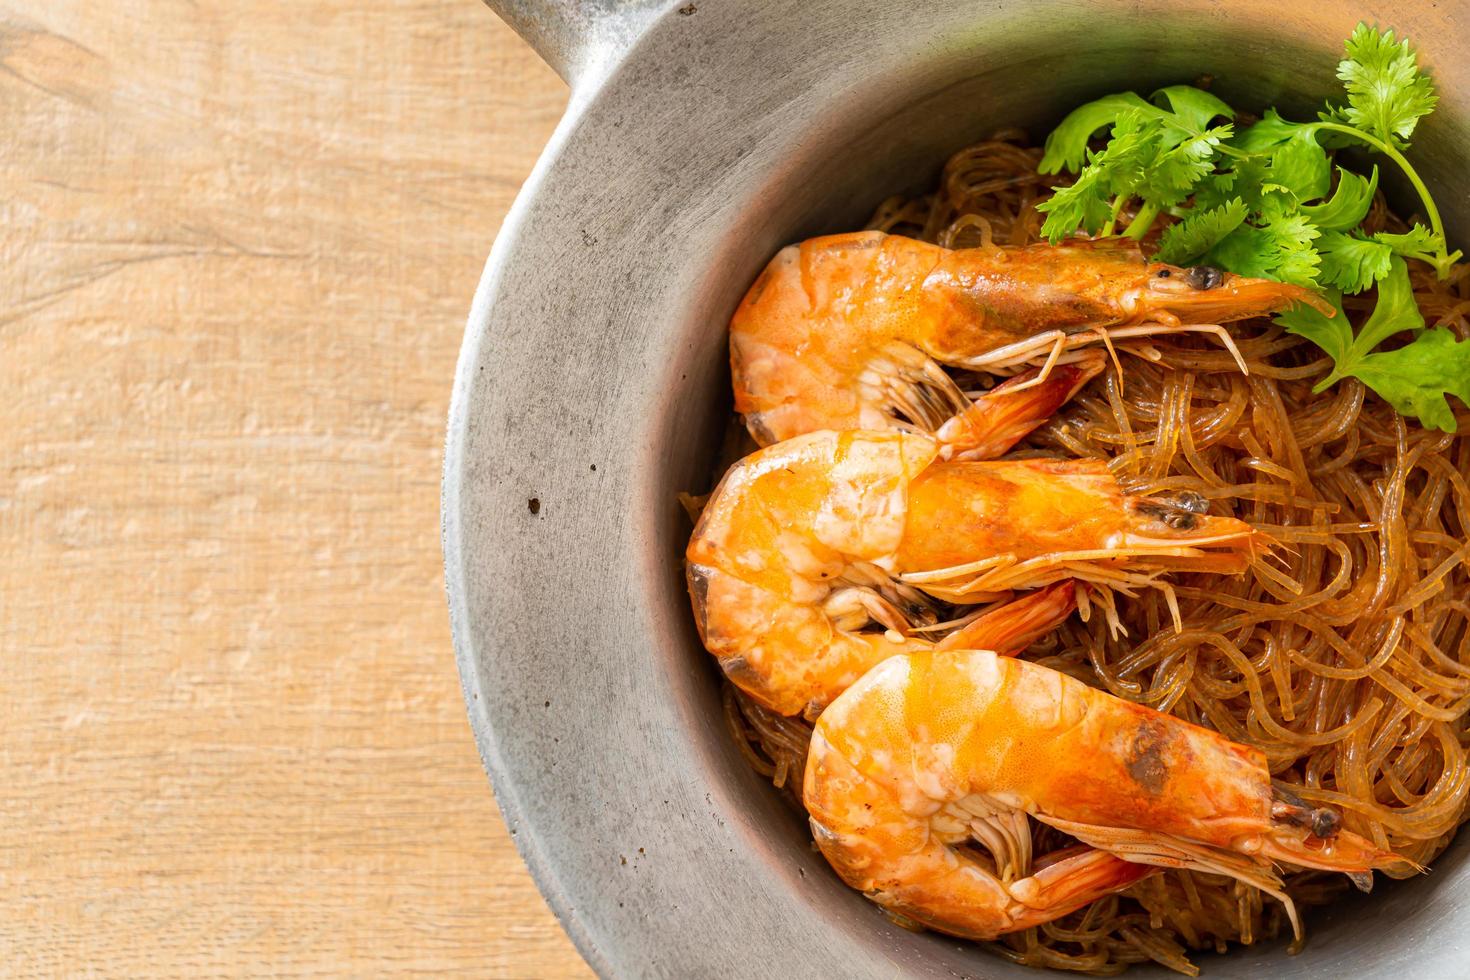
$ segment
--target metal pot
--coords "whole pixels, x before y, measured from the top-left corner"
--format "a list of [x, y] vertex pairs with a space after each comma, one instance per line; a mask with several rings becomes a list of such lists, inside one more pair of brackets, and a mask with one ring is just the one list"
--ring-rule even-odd
[[[950, 152], [1003, 126], [1024, 125], [1039, 137], [1071, 106], [1106, 92], [1215, 77], [1215, 90], [1233, 105], [1307, 114], [1331, 93], [1342, 40], [1373, 9], [1340, 1], [1287, 6], [1264, 0], [923, 0], [809, 0], [790, 4], [766, 0], [488, 0], [572, 85], [571, 105], [497, 239], [472, 307], [453, 394], [443, 484], [443, 540], [455, 646], [473, 730], [508, 826], [547, 899], [587, 960], [604, 976], [1036, 977], [969, 944], [899, 929], [835, 877], [811, 847], [803, 819], [744, 764], [725, 726], [714, 667], [696, 639], [683, 586], [680, 555], [690, 529], [675, 493], [708, 488], [716, 445], [730, 411], [724, 325], [747, 284], [779, 245], [816, 233], [856, 227], [884, 195], [927, 185]], [[1312, 915], [1308, 950], [1292, 958], [1276, 943], [1204, 958], [1209, 977], [1389, 977], [1396, 967], [1427, 978], [1470, 974], [1470, 874], [1463, 840], [1422, 877]], [[1443, 102], [1416, 137], [1414, 156], [1461, 245], [1470, 231], [1463, 148], [1470, 145], [1470, 62], [1462, 56], [1469, 2], [1393, 7], [1391, 24], [1414, 39], [1436, 76]]]

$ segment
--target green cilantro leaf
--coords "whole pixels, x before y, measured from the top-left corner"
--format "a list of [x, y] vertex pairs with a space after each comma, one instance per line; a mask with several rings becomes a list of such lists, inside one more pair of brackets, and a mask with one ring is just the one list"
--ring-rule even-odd
[[1407, 257], [1429, 257], [1436, 251], [1443, 248], [1445, 244], [1440, 236], [1436, 235], [1422, 225], [1415, 223], [1408, 232], [1400, 234], [1381, 232], [1373, 237], [1391, 248], [1394, 253]]
[[1424, 226], [1416, 224], [1407, 233], [1392, 233], [1382, 232], [1372, 236], [1325, 231], [1316, 246], [1322, 253], [1322, 280], [1350, 293], [1361, 292], [1388, 274], [1392, 257], [1396, 255], [1433, 262], [1437, 251], [1444, 243]]
[[1388, 274], [1393, 253], [1388, 246], [1377, 240], [1335, 231], [1322, 233], [1318, 241], [1318, 248], [1321, 254], [1321, 280], [1347, 293], [1360, 293]]
[[1453, 394], [1463, 403], [1470, 404], [1470, 341], [1459, 341], [1450, 330], [1435, 328], [1423, 332], [1411, 343], [1396, 350], [1366, 354], [1351, 372], [1393, 406], [1402, 415], [1419, 418], [1425, 426], [1454, 433], [1457, 428], [1454, 413], [1445, 396]]
[[[1043, 172], [1074, 171], [1077, 181], [1037, 207], [1047, 215], [1042, 231], [1053, 243], [1081, 228], [1091, 235], [1112, 234], [1121, 216], [1130, 217], [1123, 235], [1143, 239], [1163, 211], [1176, 219], [1160, 236], [1157, 259], [1177, 264], [1208, 262], [1243, 276], [1274, 279], [1321, 289], [1338, 305], [1335, 318], [1303, 305], [1280, 314], [1276, 322], [1321, 346], [1335, 363], [1318, 390], [1346, 376], [1359, 377], [1403, 413], [1418, 415], [1428, 425], [1452, 430], [1456, 420], [1445, 396], [1470, 394], [1470, 344], [1441, 329], [1427, 331], [1412, 294], [1405, 258], [1426, 261], [1445, 279], [1462, 256], [1449, 248], [1436, 202], [1403, 152], [1419, 121], [1438, 101], [1408, 42], [1360, 23], [1347, 42], [1338, 73], [1345, 85], [1347, 104], [1322, 111], [1315, 122], [1292, 122], [1270, 108], [1259, 121], [1237, 132], [1230, 107], [1210, 93], [1186, 85], [1159, 89], [1147, 101], [1132, 92], [1108, 96], [1075, 109], [1048, 138], [1040, 168]], [[1365, 177], [1338, 166], [1335, 188], [1328, 150], [1363, 145], [1393, 162], [1418, 194], [1427, 221], [1402, 233], [1367, 234], [1361, 229], [1378, 191], [1378, 167]], [[1377, 288], [1374, 311], [1356, 335], [1341, 309], [1340, 295]], [[1415, 335], [1395, 350], [1375, 351], [1386, 339], [1405, 332]], [[1103, 149], [1089, 149], [1093, 139], [1106, 128], [1110, 136]]]
[[1345, 122], [1400, 147], [1412, 134], [1419, 119], [1435, 107], [1437, 100], [1431, 80], [1420, 72], [1415, 53], [1407, 40], [1396, 42], [1392, 29], [1382, 33], [1361, 22], [1346, 43], [1347, 58], [1338, 64], [1337, 76], [1345, 83], [1349, 104], [1339, 112]]
[[1365, 178], [1342, 167], [1338, 167], [1338, 184], [1331, 198], [1322, 204], [1301, 206], [1301, 210], [1322, 232], [1343, 232], [1358, 227], [1370, 208], [1377, 188], [1378, 168], [1374, 165], [1370, 178]]
[[[1249, 246], [1249, 251], [1240, 253], [1240, 258], [1250, 269], [1249, 275], [1280, 280], [1315, 287], [1317, 268], [1320, 260], [1313, 246], [1319, 231], [1295, 208], [1295, 200], [1287, 190], [1268, 186], [1262, 201], [1260, 217], [1254, 228], [1239, 230], [1230, 237], [1240, 239], [1235, 243], [1237, 247]], [[1233, 254], [1227, 240], [1223, 255], [1228, 260]], [[1241, 233], [1248, 230], [1254, 233], [1247, 235]]]
[[[1208, 126], [1216, 117], [1231, 118], [1232, 110], [1215, 96], [1188, 86], [1174, 86], [1157, 91], [1150, 103], [1133, 93], [1119, 93], [1076, 108], [1049, 136], [1039, 169], [1044, 173], [1067, 169], [1079, 171], [1079, 178], [1093, 170], [1101, 171], [1086, 189], [1067, 194], [1063, 201], [1051, 207], [1042, 231], [1054, 243], [1080, 225], [1066, 225], [1071, 216], [1092, 220], [1100, 212], [1093, 197], [1112, 196], [1106, 220], [1083, 226], [1092, 235], [1103, 229], [1111, 234], [1113, 222], [1131, 199], [1143, 202], [1124, 234], [1141, 239], [1162, 209], [1179, 205], [1191, 195], [1196, 184], [1214, 170], [1217, 151], [1233, 134], [1233, 125]], [[1099, 130], [1111, 124], [1109, 143], [1097, 152], [1087, 146]]]
[[1056, 173], [1064, 170], [1076, 172], [1082, 168], [1088, 149], [1088, 143], [1099, 130], [1114, 125], [1122, 114], [1128, 110], [1149, 109], [1150, 104], [1132, 91], [1107, 96], [1081, 106], [1069, 113], [1047, 138], [1043, 157], [1037, 169], [1043, 173]]
[[1270, 236], [1263, 229], [1247, 224], [1242, 224], [1216, 244], [1205, 257], [1206, 262], [1242, 276], [1254, 278], [1268, 278], [1275, 263], [1275, 254]]
[[[1305, 201], [1324, 196], [1330, 186], [1331, 168], [1324, 149], [1318, 140], [1316, 124], [1295, 123], [1282, 118], [1275, 110], [1268, 110], [1262, 119], [1240, 133], [1230, 146], [1252, 156], [1259, 182], [1264, 182], [1268, 174], [1270, 182], [1289, 189], [1299, 200]], [[1269, 168], [1263, 165], [1262, 158], [1269, 159]]]
[[1037, 205], [1037, 210], [1047, 215], [1041, 229], [1043, 235], [1054, 243], [1080, 228], [1090, 235], [1097, 235], [1112, 216], [1106, 171], [1099, 169], [1085, 169], [1072, 185], [1057, 188], [1049, 199]]
[[1272, 182], [1286, 188], [1300, 201], [1309, 201], [1325, 196], [1330, 186], [1331, 168], [1325, 151], [1310, 128], [1301, 128], [1287, 140], [1276, 147], [1271, 156], [1270, 174]]
[[1205, 130], [1213, 119], [1220, 117], [1232, 119], [1235, 111], [1217, 97], [1201, 89], [1185, 85], [1177, 85], [1161, 89], [1152, 94], [1152, 102], [1158, 106], [1167, 102], [1170, 113], [1164, 120], [1179, 129], [1182, 136], [1194, 136]]
[[1110, 141], [1104, 149], [1090, 156], [1090, 166], [1103, 171], [1112, 196], [1134, 196], [1149, 186], [1149, 171], [1161, 152], [1161, 144], [1165, 137], [1163, 124], [1155, 118], [1147, 118], [1141, 112], [1130, 110], [1121, 114], [1113, 128]]
[[1271, 266], [1268, 277], [1282, 281], [1315, 288], [1321, 259], [1313, 244], [1320, 234], [1307, 218], [1294, 208], [1285, 207], [1273, 216], [1269, 216], [1265, 228], [1271, 248]]
[[1289, 333], [1306, 338], [1330, 355], [1336, 363], [1342, 363], [1347, 357], [1352, 341], [1352, 332], [1341, 304], [1340, 295], [1333, 290], [1326, 290], [1324, 295], [1337, 312], [1330, 318], [1315, 307], [1300, 303], [1276, 315], [1274, 322], [1286, 328]]
[[1203, 209], [1196, 207], [1183, 220], [1172, 225], [1161, 235], [1156, 260], [1176, 265], [1189, 265], [1208, 253], [1212, 248], [1244, 222], [1249, 211], [1240, 199], [1234, 198], [1215, 208]]
[[1195, 204], [1199, 207], [1218, 207], [1233, 198], [1239, 198], [1252, 212], [1260, 209], [1265, 186], [1268, 182], [1270, 159], [1266, 156], [1254, 155], [1235, 159], [1229, 169], [1212, 175], [1195, 187]]
[[1232, 128], [1228, 124], [1203, 131], [1199, 136], [1192, 136], [1177, 145], [1158, 154], [1146, 170], [1144, 183], [1132, 191], [1140, 197], [1161, 206], [1170, 206], [1185, 200], [1199, 181], [1213, 170], [1215, 152], [1220, 143], [1229, 138]]
[[1161, 141], [1166, 138], [1162, 121], [1134, 109], [1126, 109], [1119, 114], [1112, 129], [1110, 141], [1102, 150], [1088, 151], [1086, 164], [1076, 182], [1069, 187], [1058, 188], [1051, 199], [1038, 205], [1038, 210], [1048, 214], [1041, 231], [1054, 243], [1080, 226], [1089, 234], [1096, 235], [1116, 216], [1113, 203], [1140, 193], [1151, 185], [1150, 170], [1159, 157]]
[[1313, 244], [1320, 233], [1297, 209], [1290, 193], [1278, 188], [1264, 195], [1261, 213], [1256, 224], [1243, 223], [1219, 240], [1205, 257], [1209, 262], [1243, 276], [1274, 279], [1310, 287], [1316, 287], [1320, 258]]
[[[1409, 43], [1361, 24], [1345, 44], [1346, 57], [1338, 67], [1349, 97], [1347, 105], [1322, 112], [1318, 121], [1297, 123], [1269, 108], [1258, 122], [1234, 134], [1231, 124], [1209, 126], [1231, 108], [1210, 93], [1186, 85], [1158, 89], [1147, 102], [1132, 92], [1105, 97], [1076, 109], [1049, 138], [1043, 169], [1106, 167], [1107, 173], [1058, 204], [1043, 226], [1054, 243], [1080, 225], [1066, 226], [1066, 218], [1075, 217], [1091, 233], [1112, 234], [1119, 215], [1132, 215], [1124, 235], [1142, 239], [1162, 210], [1184, 220], [1193, 211], [1213, 211], [1237, 200], [1247, 207], [1247, 217], [1211, 246], [1212, 259], [1241, 275], [1278, 276], [1303, 284], [1322, 280], [1350, 290], [1366, 288], [1385, 273], [1382, 244], [1398, 255], [1430, 262], [1443, 279], [1462, 253], [1449, 251], [1439, 213], [1425, 186], [1400, 150], [1437, 98]], [[1347, 235], [1365, 219], [1377, 189], [1377, 168], [1368, 179], [1341, 168], [1331, 200], [1323, 200], [1333, 186], [1327, 148], [1357, 143], [1383, 153], [1400, 166], [1422, 200], [1429, 226], [1400, 235]], [[1088, 153], [1087, 142], [1111, 121], [1112, 137], [1104, 152]], [[1268, 204], [1290, 199], [1292, 207]]]
[[1390, 259], [1390, 272], [1379, 281], [1374, 311], [1358, 332], [1346, 357], [1347, 364], [1338, 364], [1338, 373], [1354, 366], [1354, 361], [1371, 351], [1390, 336], [1403, 331], [1418, 331], [1424, 328], [1423, 317], [1415, 300], [1406, 265], [1402, 259], [1396, 256]]
[[1400, 234], [1381, 232], [1375, 237], [1387, 244], [1398, 254], [1410, 254], [1432, 248], [1436, 243], [1436, 236], [1421, 224], [1415, 223], [1408, 232]]
[[[1450, 432], [1456, 431], [1456, 420], [1445, 396], [1451, 394], [1470, 405], [1470, 341], [1459, 341], [1452, 332], [1443, 328], [1424, 330], [1424, 320], [1414, 300], [1406, 265], [1400, 258], [1390, 256], [1392, 270], [1381, 280], [1375, 309], [1355, 337], [1335, 293], [1329, 295], [1337, 314], [1330, 318], [1303, 303], [1276, 316], [1275, 322], [1321, 347], [1335, 360], [1334, 370], [1313, 389], [1319, 391], [1348, 375], [1359, 379], [1405, 416], [1419, 418], [1424, 425]], [[1372, 349], [1393, 335], [1407, 331], [1416, 334], [1411, 342], [1395, 350], [1376, 352]]]
[[[1215, 117], [1232, 118], [1233, 110], [1213, 95], [1189, 86], [1172, 86], [1156, 92], [1152, 103], [1132, 92], [1117, 93], [1087, 103], [1070, 112], [1047, 138], [1043, 157], [1037, 169], [1043, 173], [1055, 173], [1065, 170], [1076, 172], [1084, 165], [1090, 140], [1102, 129], [1116, 125], [1125, 113], [1135, 112], [1146, 118], [1158, 119], [1173, 131], [1168, 147], [1202, 135]], [[1156, 104], [1167, 102], [1168, 109]]]
[[1421, 331], [1425, 324], [1414, 298], [1406, 265], [1400, 257], [1390, 257], [1390, 271], [1379, 282], [1374, 311], [1355, 336], [1335, 292], [1327, 294], [1338, 312], [1330, 318], [1313, 308], [1300, 304], [1276, 316], [1274, 321], [1292, 333], [1307, 338], [1331, 355], [1335, 363], [1334, 370], [1313, 389], [1320, 392], [1344, 376], [1352, 375], [1362, 358], [1390, 336], [1405, 331]]
[[1312, 129], [1312, 124], [1302, 124], [1283, 119], [1275, 109], [1268, 109], [1261, 120], [1241, 132], [1232, 145], [1239, 149], [1248, 153], [1260, 153], [1285, 143], [1301, 133]]

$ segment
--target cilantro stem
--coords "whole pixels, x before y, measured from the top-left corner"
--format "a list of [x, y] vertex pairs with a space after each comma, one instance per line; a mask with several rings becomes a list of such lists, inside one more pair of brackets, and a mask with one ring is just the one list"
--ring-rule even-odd
[[1315, 128], [1343, 133], [1364, 142], [1399, 165], [1419, 195], [1434, 234], [1439, 244], [1437, 254], [1429, 258], [1440, 279], [1446, 278], [1452, 265], [1461, 257], [1461, 253], [1446, 254], [1448, 247], [1440, 214], [1426, 186], [1408, 160], [1392, 145], [1358, 128], [1338, 123], [1323, 121], [1315, 124]]
[[1122, 235], [1140, 241], [1152, 226], [1159, 212], [1158, 206], [1151, 202], [1145, 201], [1140, 207], [1135, 216], [1124, 231]]
[[1122, 194], [1114, 198], [1109, 219], [1103, 228], [1100, 233], [1100, 237], [1107, 237], [1113, 235], [1117, 220], [1127, 200]]

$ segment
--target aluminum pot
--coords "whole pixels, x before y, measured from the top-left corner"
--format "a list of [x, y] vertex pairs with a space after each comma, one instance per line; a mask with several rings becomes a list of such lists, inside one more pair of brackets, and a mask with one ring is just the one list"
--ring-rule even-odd
[[[1004, 126], [1023, 125], [1039, 136], [1075, 103], [1112, 91], [1190, 81], [1206, 73], [1231, 105], [1307, 114], [1332, 92], [1341, 43], [1360, 18], [1384, 18], [1415, 41], [1440, 84], [1441, 106], [1416, 135], [1414, 155], [1460, 245], [1470, 232], [1463, 159], [1470, 144], [1470, 61], [1462, 56], [1470, 2], [1390, 5], [1214, 0], [802, 0], [487, 0], [571, 83], [570, 107], [496, 240], [469, 317], [449, 422], [443, 490], [443, 538], [454, 641], [472, 728], [506, 822], [543, 893], [588, 962], [603, 975], [691, 977], [1036, 977], [969, 944], [899, 929], [833, 875], [810, 845], [803, 819], [744, 764], [724, 723], [713, 660], [700, 649], [684, 592], [680, 555], [690, 529], [675, 494], [710, 486], [712, 458], [730, 410], [725, 325], [744, 288], [780, 245], [814, 234], [857, 227], [883, 195], [928, 186], [949, 153]], [[1271, 942], [1202, 960], [1209, 977], [1433, 977], [1470, 976], [1470, 875], [1463, 838], [1426, 875], [1310, 916], [1310, 945], [1295, 958]], [[1134, 968], [1135, 977], [1165, 976], [1163, 969]]]

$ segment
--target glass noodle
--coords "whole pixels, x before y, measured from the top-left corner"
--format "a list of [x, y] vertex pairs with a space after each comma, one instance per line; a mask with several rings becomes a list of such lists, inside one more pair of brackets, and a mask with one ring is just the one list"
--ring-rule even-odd
[[[1200, 493], [1215, 512], [1251, 521], [1279, 545], [1241, 577], [1175, 576], [1184, 629], [1175, 631], [1164, 595], [1152, 590], [1117, 602], [1128, 636], [1111, 637], [1101, 616], [1073, 619], [1024, 655], [1126, 698], [1208, 727], [1265, 752], [1274, 779], [1305, 800], [1342, 809], [1345, 827], [1426, 865], [1441, 852], [1464, 817], [1470, 786], [1465, 715], [1470, 695], [1470, 439], [1423, 430], [1350, 379], [1316, 396], [1310, 388], [1328, 366], [1321, 351], [1262, 319], [1231, 325], [1251, 373], [1242, 376], [1229, 352], [1194, 335], [1119, 346], [1123, 377], [1111, 368], [1019, 447], [1015, 454], [1103, 458], [1131, 493]], [[1109, 974], [1150, 959], [1193, 976], [1189, 950], [1216, 950], [1289, 932], [1281, 906], [1250, 887], [1209, 874], [1168, 871], [1055, 922], [987, 944], [1007, 958], [1030, 965]], [[1008, 131], [957, 153], [945, 166], [935, 194], [884, 201], [869, 226], [954, 247], [1020, 245], [1037, 241], [1041, 218], [1034, 208], [1059, 178], [1035, 172], [1041, 151]], [[773, 715], [727, 686], [726, 718], [753, 767], [799, 799], [809, 723]], [[1427, 322], [1470, 337], [1470, 267], [1459, 265], [1445, 282], [1411, 262], [1416, 297]], [[1287, 890], [1303, 908], [1334, 901], [1349, 884], [1342, 875], [1302, 872], [1287, 875]], [[1379, 198], [1366, 230], [1404, 230]], [[1372, 300], [1349, 296], [1346, 310], [1356, 324], [1366, 316]], [[1032, 824], [1040, 852], [1061, 842], [1057, 832]], [[996, 379], [960, 376], [961, 385], [977, 392]], [[1460, 432], [1469, 431], [1470, 415], [1458, 406]]]

